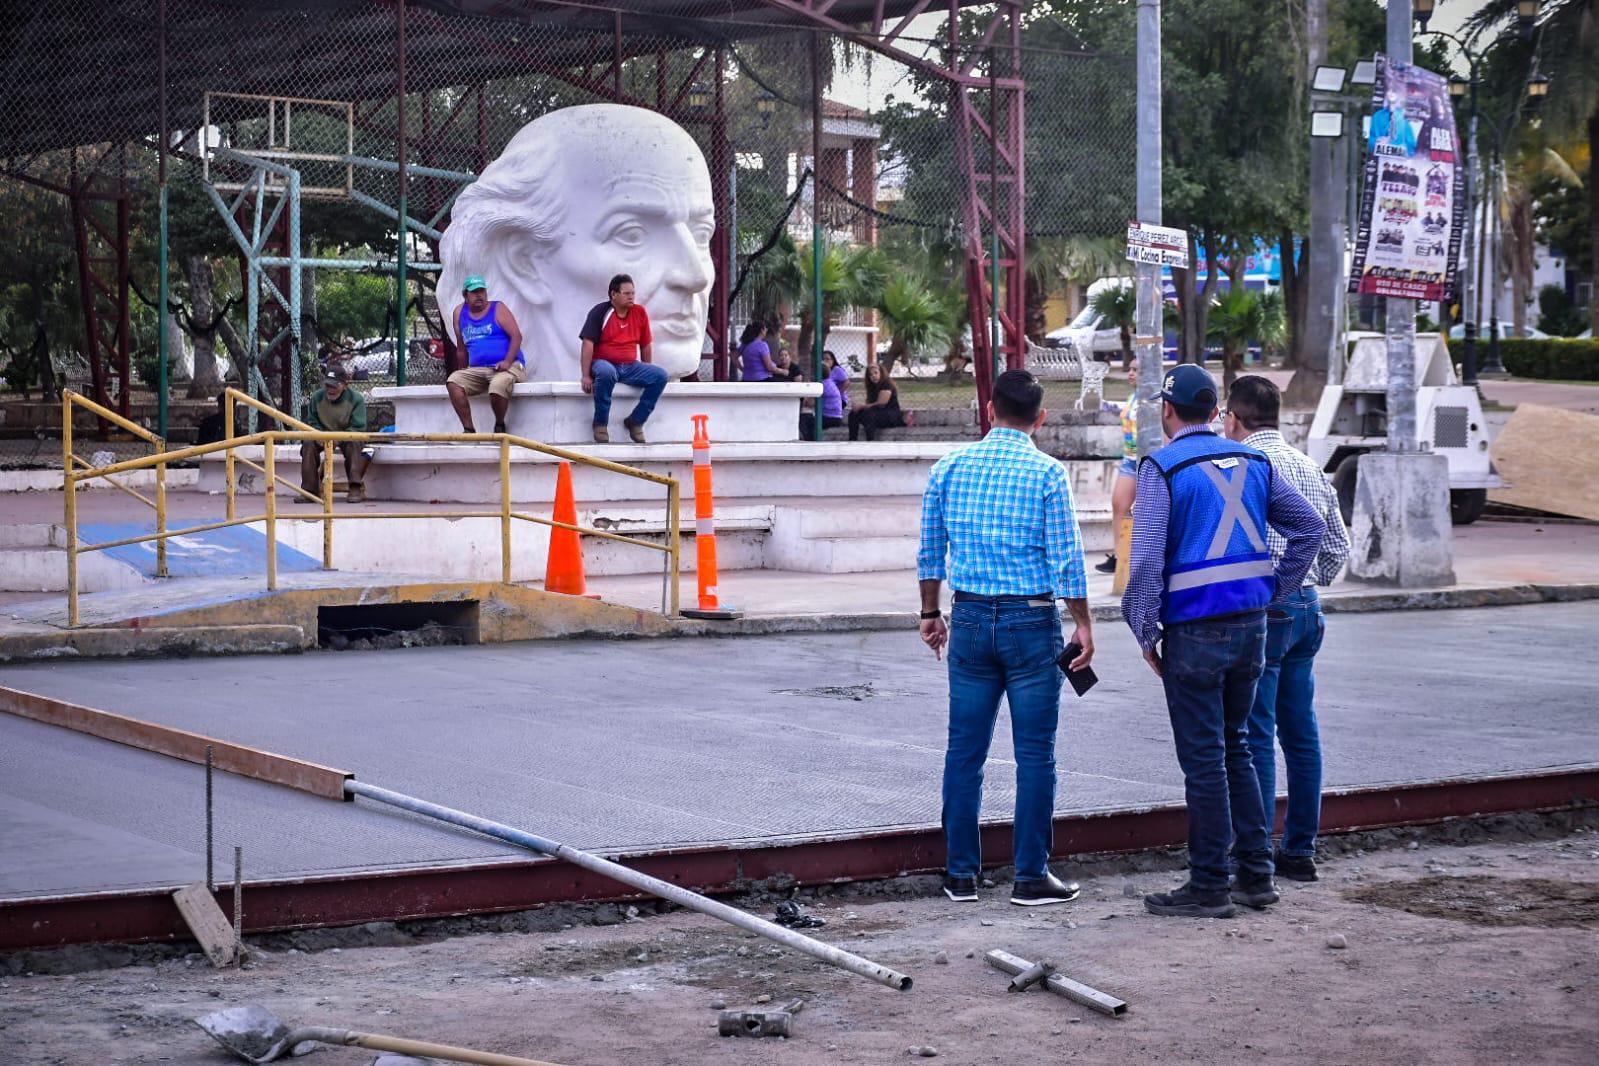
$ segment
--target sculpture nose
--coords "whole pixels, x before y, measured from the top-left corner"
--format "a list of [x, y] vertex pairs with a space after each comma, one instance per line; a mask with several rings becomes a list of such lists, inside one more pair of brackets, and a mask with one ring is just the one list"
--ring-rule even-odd
[[697, 292], [709, 285], [711, 278], [708, 261], [688, 227], [680, 224], [673, 227], [675, 247], [670, 257], [670, 264], [662, 281], [669, 287]]

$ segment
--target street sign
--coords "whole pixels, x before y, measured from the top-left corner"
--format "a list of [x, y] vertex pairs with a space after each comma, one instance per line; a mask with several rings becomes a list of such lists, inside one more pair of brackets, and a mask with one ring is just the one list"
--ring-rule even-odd
[[1133, 220], [1128, 224], [1126, 257], [1129, 261], [1185, 269], [1189, 266], [1187, 232], [1182, 229], [1158, 226]]

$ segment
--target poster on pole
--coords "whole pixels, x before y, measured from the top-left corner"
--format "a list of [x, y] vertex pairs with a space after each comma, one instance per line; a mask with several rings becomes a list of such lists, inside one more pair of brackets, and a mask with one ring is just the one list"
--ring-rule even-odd
[[1366, 150], [1362, 197], [1350, 282], [1350, 293], [1445, 302], [1455, 297], [1460, 240], [1465, 226], [1464, 172], [1447, 83], [1443, 76], [1378, 54]]

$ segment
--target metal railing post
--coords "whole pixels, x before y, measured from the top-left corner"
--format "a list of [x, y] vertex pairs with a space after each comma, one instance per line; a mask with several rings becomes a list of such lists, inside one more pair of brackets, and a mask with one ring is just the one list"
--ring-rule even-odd
[[512, 584], [511, 531], [510, 449], [510, 440], [502, 433], [499, 437], [500, 452], [499, 458], [501, 523], [502, 584]]
[[[156, 468], [156, 490], [155, 499], [157, 540], [156, 541], [156, 577], [170, 577], [168, 570], [166, 528], [167, 524], [166, 477], [166, 463], [159, 463]], [[164, 443], [160, 451], [166, 451]]]
[[[226, 519], [233, 521], [236, 517], [235, 480], [235, 448], [231, 445], [225, 452]], [[225, 391], [224, 427], [225, 437], [231, 442], [235, 435], [235, 401], [231, 389]]]
[[[322, 465], [322, 501], [324, 515], [323, 546], [323, 570], [333, 570], [333, 533], [334, 525], [333, 512], [334, 454], [333, 442], [302, 442], [302, 448], [313, 443], [319, 449]], [[361, 445], [357, 444], [358, 453]]]
[[668, 484], [667, 521], [670, 573], [668, 617], [678, 617], [680, 607], [680, 484], [674, 477]]
[[265, 436], [264, 445], [265, 491], [264, 510], [267, 546], [267, 591], [275, 591], [277, 586], [275, 480], [275, 452], [276, 436], [268, 432]]
[[64, 523], [66, 531], [68, 618], [69, 626], [76, 626], [78, 621], [77, 546], [76, 481], [73, 463], [73, 392], [63, 389]]

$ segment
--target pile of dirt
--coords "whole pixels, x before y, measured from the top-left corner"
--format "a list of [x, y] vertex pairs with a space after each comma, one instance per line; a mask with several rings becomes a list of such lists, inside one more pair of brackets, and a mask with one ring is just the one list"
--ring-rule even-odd
[[1537, 878], [1466, 877], [1430, 876], [1418, 880], [1388, 881], [1346, 889], [1342, 894], [1347, 900], [1396, 909], [1423, 916], [1456, 920], [1484, 926], [1599, 927], [1599, 885]]

